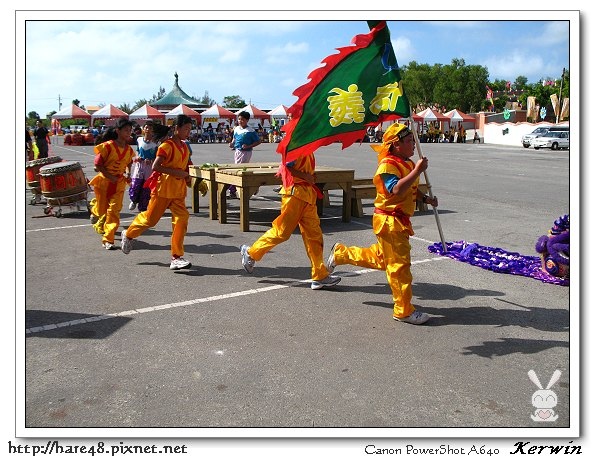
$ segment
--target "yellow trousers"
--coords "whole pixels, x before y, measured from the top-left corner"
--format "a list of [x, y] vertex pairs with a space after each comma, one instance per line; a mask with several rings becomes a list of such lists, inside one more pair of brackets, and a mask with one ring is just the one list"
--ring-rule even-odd
[[329, 275], [323, 259], [323, 235], [321, 229], [316, 205], [310, 204], [292, 196], [282, 196], [281, 213], [273, 222], [271, 228], [264, 234], [249, 248], [248, 253], [254, 260], [260, 261], [266, 253], [279, 244], [289, 239], [295, 228], [299, 225], [300, 230], [306, 251], [311, 263], [311, 272], [312, 280], [322, 280]]
[[109, 198], [107, 198], [107, 188], [102, 186], [94, 186], [95, 201], [91, 208], [91, 213], [100, 218], [105, 214], [105, 220], [102, 227], [95, 229], [99, 232], [103, 231], [102, 239], [102, 243], [107, 242], [113, 244], [116, 232], [120, 224], [120, 213], [123, 203], [123, 198], [126, 182], [124, 181], [118, 183], [115, 193]]
[[378, 242], [367, 248], [353, 246], [349, 247], [339, 244], [335, 248], [335, 261], [336, 265], [347, 264], [386, 271], [387, 280], [393, 295], [394, 304], [393, 315], [397, 318], [403, 318], [409, 316], [416, 308], [411, 304], [412, 294], [412, 281], [410, 253], [409, 233], [402, 230], [402, 226], [392, 217], [374, 215], [374, 218], [385, 218], [386, 220], [382, 226], [378, 228], [377, 238]]
[[134, 239], [141, 235], [144, 231], [156, 225], [163, 215], [165, 211], [169, 208], [172, 215], [172, 224], [171, 251], [172, 257], [184, 256], [184, 248], [183, 244], [188, 225], [189, 213], [186, 207], [184, 198], [170, 199], [152, 195], [148, 205], [147, 210], [138, 214], [126, 231], [127, 238]]

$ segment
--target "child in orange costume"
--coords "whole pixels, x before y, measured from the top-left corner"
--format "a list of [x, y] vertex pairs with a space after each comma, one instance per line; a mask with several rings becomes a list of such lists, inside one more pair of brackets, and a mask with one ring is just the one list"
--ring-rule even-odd
[[91, 222], [98, 233], [102, 234], [102, 245], [108, 250], [114, 249], [115, 233], [120, 223], [120, 212], [122, 205], [124, 192], [130, 178], [124, 175], [125, 171], [129, 172], [134, 152], [129, 144], [132, 128], [132, 122], [125, 118], [118, 118], [115, 128], [110, 128], [103, 137], [103, 142], [96, 145], [94, 149], [95, 153], [95, 170], [99, 173], [88, 183], [94, 188], [95, 198], [91, 203]]
[[317, 212], [316, 199], [322, 196], [315, 184], [315, 157], [311, 154], [297, 159], [281, 166], [284, 186], [282, 192], [281, 214], [272, 222], [272, 227], [251, 246], [245, 245], [240, 246], [243, 266], [248, 273], [253, 272], [255, 262], [260, 261], [265, 254], [277, 245], [289, 239], [295, 228], [299, 225], [306, 250], [311, 263], [312, 289], [319, 289], [336, 285], [342, 278], [330, 275], [324, 263], [323, 256], [323, 237]]
[[185, 141], [189, 136], [192, 128], [192, 119], [185, 115], [178, 115], [174, 125], [174, 131], [172, 137], [162, 142], [158, 148], [155, 161], [152, 166], [153, 172], [145, 184], [152, 189], [151, 196], [147, 210], [139, 213], [128, 228], [121, 233], [122, 238], [121, 249], [127, 255], [132, 248], [132, 241], [148, 229], [155, 226], [169, 207], [172, 217], [171, 257], [170, 269], [175, 270], [190, 267], [191, 263], [183, 258], [184, 252], [184, 240], [190, 215], [185, 203], [187, 187], [190, 183], [189, 168], [190, 162], [190, 150]]
[[[429, 318], [428, 314], [417, 311], [411, 303], [412, 293], [412, 283], [409, 236], [414, 234], [410, 219], [413, 214], [418, 196], [419, 175], [428, 168], [428, 158], [419, 159], [415, 164], [410, 158], [414, 152], [415, 144], [412, 132], [403, 124], [395, 123], [388, 128], [383, 136], [382, 145], [372, 145], [373, 149], [378, 152], [379, 165], [373, 179], [377, 193], [374, 204], [373, 230], [377, 237], [378, 242], [368, 248], [350, 247], [337, 243], [332, 246], [327, 262], [327, 269], [332, 272], [336, 265], [349, 264], [386, 271], [388, 282], [393, 294], [394, 305], [393, 316], [395, 320], [416, 324], [424, 324]], [[438, 205], [437, 199], [421, 195], [420, 198], [434, 206]]]

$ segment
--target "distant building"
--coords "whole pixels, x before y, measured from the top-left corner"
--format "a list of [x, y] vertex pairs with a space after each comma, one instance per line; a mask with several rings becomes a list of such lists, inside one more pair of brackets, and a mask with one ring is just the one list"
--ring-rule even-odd
[[99, 106], [87, 106], [86, 109], [87, 112], [92, 115], [94, 113], [98, 111], [103, 107]]
[[190, 96], [181, 89], [178, 83], [178, 75], [176, 71], [175, 75], [175, 82], [171, 91], [162, 98], [150, 104], [152, 106], [163, 112], [167, 112], [173, 109], [179, 105], [183, 104], [199, 112], [209, 107], [208, 105], [202, 104], [197, 100]]

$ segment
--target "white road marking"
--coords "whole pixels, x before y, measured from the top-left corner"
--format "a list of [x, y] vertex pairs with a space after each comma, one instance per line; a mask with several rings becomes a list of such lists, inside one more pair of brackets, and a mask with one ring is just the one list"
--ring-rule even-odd
[[[288, 288], [303, 283], [310, 283], [312, 280], [301, 280], [286, 284], [271, 285], [271, 286], [241, 291], [219, 295], [179, 302], [146, 307], [138, 309], [132, 309], [116, 313], [97, 315], [79, 319], [33, 327], [24, 330], [27, 335], [73, 326], [106, 320], [116, 318], [170, 309], [180, 307], [184, 307], [238, 297], [264, 293], [271, 291]], [[362, 269], [357, 271], [345, 273], [340, 276], [349, 277], [362, 275], [367, 273], [376, 272], [376, 269]], [[429, 258], [412, 262], [412, 264], [419, 264], [433, 261], [437, 261], [450, 258], [439, 257], [435, 258]]]

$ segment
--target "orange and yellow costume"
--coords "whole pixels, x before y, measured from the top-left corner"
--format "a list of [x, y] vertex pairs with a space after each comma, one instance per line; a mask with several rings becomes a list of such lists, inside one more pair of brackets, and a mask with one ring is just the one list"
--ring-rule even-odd
[[95, 197], [91, 203], [91, 214], [97, 217], [98, 221], [94, 226], [95, 230], [102, 235], [102, 242], [114, 243], [115, 233], [120, 223], [120, 213], [122, 206], [124, 192], [128, 181], [123, 174], [131, 162], [134, 152], [129, 144], [122, 148], [118, 147], [115, 141], [111, 140], [94, 146], [95, 162], [104, 165], [108, 172], [118, 178], [117, 182], [112, 182], [100, 172], [89, 183], [94, 189]]
[[[127, 238], [134, 239], [141, 235], [146, 230], [155, 226], [163, 215], [166, 209], [170, 209], [172, 216], [171, 253], [173, 257], [180, 257], [184, 255], [184, 247], [183, 242], [188, 227], [189, 213], [185, 203], [187, 188], [186, 179], [165, 173], [154, 172], [144, 185], [151, 187], [152, 191], [147, 210], [138, 214], [126, 231]], [[172, 139], [168, 139], [159, 146], [156, 157], [165, 157], [161, 166], [182, 170], [187, 170], [190, 163], [190, 156], [189, 149], [184, 141], [179, 147]]]
[[[255, 242], [248, 250], [248, 255], [256, 261], [260, 261], [266, 253], [279, 244], [289, 239], [298, 224], [307, 253], [311, 263], [311, 276], [314, 281], [325, 279], [329, 274], [323, 259], [323, 236], [317, 211], [316, 200], [320, 193], [316, 186], [300, 178], [294, 176], [288, 183], [284, 178], [284, 187], [282, 191], [281, 214], [272, 222], [272, 227]], [[284, 167], [314, 175], [315, 167], [315, 157], [311, 154], [299, 158]]]
[[414, 234], [410, 219], [414, 212], [419, 180], [419, 175], [408, 189], [400, 196], [391, 192], [386, 188], [385, 176], [393, 176], [398, 180], [413, 172], [416, 164], [410, 160], [388, 154], [390, 145], [401, 129], [391, 126], [385, 133], [382, 144], [372, 146], [378, 153], [379, 164], [373, 179], [377, 193], [374, 203], [373, 230], [378, 242], [367, 248], [337, 244], [334, 253], [335, 265], [348, 264], [386, 271], [387, 280], [392, 292], [394, 303], [393, 316], [398, 319], [410, 316], [416, 309], [411, 303], [412, 295], [412, 281], [409, 236]]

